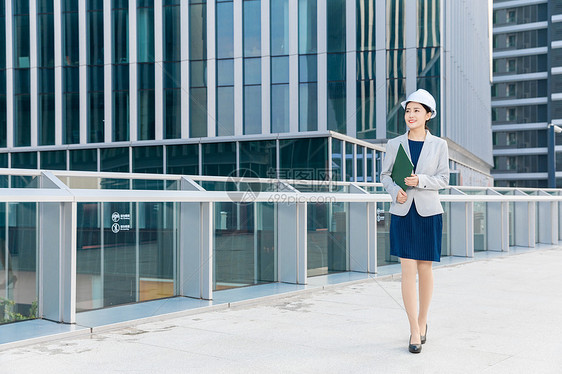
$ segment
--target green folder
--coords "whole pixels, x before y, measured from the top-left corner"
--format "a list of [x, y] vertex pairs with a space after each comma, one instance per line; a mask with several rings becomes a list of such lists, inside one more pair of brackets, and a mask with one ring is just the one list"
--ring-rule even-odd
[[411, 176], [413, 169], [413, 165], [406, 152], [402, 144], [400, 144], [395, 160], [392, 170], [391, 176], [394, 182], [399, 186], [406, 192], [407, 187], [404, 181], [405, 178]]

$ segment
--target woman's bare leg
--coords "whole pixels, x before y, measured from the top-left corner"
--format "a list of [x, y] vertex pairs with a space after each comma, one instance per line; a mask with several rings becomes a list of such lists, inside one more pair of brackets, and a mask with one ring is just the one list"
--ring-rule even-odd
[[419, 314], [417, 322], [422, 335], [425, 335], [429, 308], [433, 292], [433, 280], [432, 261], [417, 261], [417, 269], [419, 276]]
[[403, 300], [410, 326], [411, 340], [411, 344], [421, 344], [420, 335], [420, 331], [418, 323], [418, 313], [416, 279], [417, 270], [418, 268], [416, 260], [400, 258], [402, 271], [401, 286]]

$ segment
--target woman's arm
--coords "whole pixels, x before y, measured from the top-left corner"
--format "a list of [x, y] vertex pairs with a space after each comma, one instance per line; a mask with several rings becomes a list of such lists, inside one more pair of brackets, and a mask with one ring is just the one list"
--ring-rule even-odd
[[418, 176], [419, 180], [417, 187], [424, 189], [438, 190], [446, 187], [449, 183], [449, 163], [448, 148], [447, 144], [444, 140], [440, 145], [439, 158], [436, 174], [435, 175], [419, 174], [415, 174]]
[[387, 146], [383, 161], [381, 173], [381, 182], [386, 190], [391, 196], [393, 202], [396, 202], [398, 194], [401, 189], [392, 179], [391, 175], [397, 151], [392, 146], [390, 142], [387, 145]]

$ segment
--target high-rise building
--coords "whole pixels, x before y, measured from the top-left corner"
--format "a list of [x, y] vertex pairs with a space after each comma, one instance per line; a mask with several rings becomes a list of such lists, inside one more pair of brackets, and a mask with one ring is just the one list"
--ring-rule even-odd
[[562, 1], [556, 0], [510, 1], [494, 0], [493, 11], [493, 75], [492, 98], [492, 119], [494, 154], [494, 167], [493, 174], [496, 186], [539, 187], [562, 187], [562, 149], [557, 149], [556, 144], [562, 144], [560, 135], [555, 135], [556, 125], [562, 125]]
[[453, 183], [491, 185], [490, 74], [490, 1], [412, 0], [213, 0], [85, 0], [0, 0], [0, 78], [0, 167], [216, 175], [228, 175], [247, 164], [259, 176], [279, 176], [283, 169], [310, 168], [325, 169], [335, 180], [375, 180], [377, 161], [381, 160], [374, 143], [381, 143], [406, 131], [400, 102], [417, 88], [425, 88], [436, 96], [438, 116], [429, 124], [432, 132], [449, 140]]

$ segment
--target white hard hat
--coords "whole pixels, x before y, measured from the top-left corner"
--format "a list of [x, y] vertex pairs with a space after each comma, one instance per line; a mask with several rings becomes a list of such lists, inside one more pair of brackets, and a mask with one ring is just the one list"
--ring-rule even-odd
[[418, 90], [410, 94], [406, 100], [401, 102], [402, 107], [405, 109], [408, 102], [417, 102], [423, 104], [427, 106], [431, 109], [431, 113], [432, 113], [430, 118], [434, 118], [436, 115], [436, 102], [433, 96], [427, 91], [423, 89], [418, 89]]

